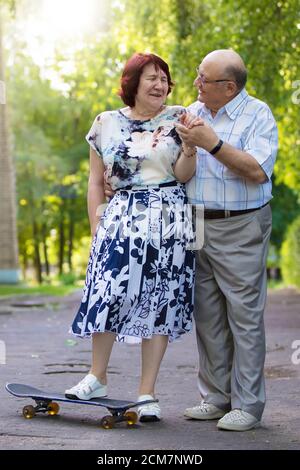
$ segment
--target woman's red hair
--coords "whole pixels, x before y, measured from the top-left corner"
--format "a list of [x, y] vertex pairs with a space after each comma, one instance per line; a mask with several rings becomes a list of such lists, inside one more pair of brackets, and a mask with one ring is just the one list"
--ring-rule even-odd
[[169, 94], [173, 85], [170, 74], [168, 64], [162, 59], [158, 56], [154, 54], [148, 53], [135, 53], [130, 57], [125, 65], [121, 78], [121, 88], [118, 93], [124, 103], [130, 107], [134, 107], [135, 103], [135, 99], [137, 92], [141, 75], [145, 66], [149, 64], [153, 64], [156, 69], [160, 69], [166, 74], [168, 82], [168, 90], [167, 94]]

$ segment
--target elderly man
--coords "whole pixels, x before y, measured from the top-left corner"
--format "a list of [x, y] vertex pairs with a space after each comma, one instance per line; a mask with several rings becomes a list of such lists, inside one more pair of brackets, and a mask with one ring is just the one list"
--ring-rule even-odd
[[191, 114], [198, 116], [201, 125], [189, 128], [185, 117], [176, 128], [185, 144], [197, 147], [197, 172], [187, 185], [192, 203], [204, 205], [204, 245], [196, 254], [195, 318], [199, 356], [199, 368], [198, 385], [202, 400], [200, 405], [185, 410], [185, 416], [200, 420], [219, 419], [217, 428], [242, 432], [259, 425], [265, 404], [264, 367], [265, 352], [264, 311], [267, 285], [266, 272], [267, 249], [271, 231], [271, 210], [269, 204], [271, 197], [271, 177], [277, 150], [277, 127], [269, 107], [263, 102], [248, 95], [245, 89], [247, 74], [245, 66], [240, 56], [232, 50], [216, 50], [207, 55], [200, 64], [194, 84], [199, 91], [198, 100], [188, 108]]

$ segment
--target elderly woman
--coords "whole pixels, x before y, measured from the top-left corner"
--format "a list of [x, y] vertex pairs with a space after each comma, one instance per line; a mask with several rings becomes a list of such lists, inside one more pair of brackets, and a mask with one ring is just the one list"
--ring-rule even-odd
[[[164, 103], [173, 86], [168, 65], [159, 57], [153, 54], [134, 54], [126, 63], [121, 79], [120, 97], [127, 106], [121, 109], [103, 112], [97, 116], [86, 138], [90, 146], [90, 172], [88, 192], [88, 210], [93, 239], [82, 301], [71, 328], [73, 334], [80, 337], [92, 337], [93, 349], [91, 371], [81, 382], [65, 392], [66, 396], [86, 400], [107, 395], [107, 368], [113, 344], [115, 339], [126, 342], [139, 337], [142, 343], [142, 367], [138, 402], [153, 398], [158, 371], [168, 343], [191, 331], [192, 323], [194, 278], [194, 252], [188, 249], [192, 236], [191, 216], [183, 183], [189, 180], [195, 172], [196, 160], [195, 148], [183, 146], [174, 126], [185, 111], [181, 106], [168, 106]], [[161, 419], [161, 410], [156, 402], [139, 406], [138, 411], [140, 421], [153, 421]], [[108, 180], [115, 193], [99, 219], [99, 208], [105, 201], [104, 180]]]

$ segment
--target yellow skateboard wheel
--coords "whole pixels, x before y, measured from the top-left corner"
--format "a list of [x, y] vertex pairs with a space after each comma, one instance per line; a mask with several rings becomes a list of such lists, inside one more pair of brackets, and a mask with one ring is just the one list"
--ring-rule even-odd
[[35, 409], [32, 405], [28, 405], [23, 408], [23, 414], [24, 418], [29, 419], [33, 418], [35, 415], [36, 414]]
[[112, 429], [114, 426], [115, 422], [115, 418], [112, 416], [108, 415], [104, 417], [103, 417], [101, 421], [101, 426], [105, 429]]
[[49, 415], [53, 416], [58, 414], [60, 408], [58, 404], [59, 403], [53, 402], [52, 402], [48, 405], [47, 410]]
[[127, 422], [127, 426], [133, 426], [137, 423], [138, 419], [138, 416], [136, 412], [132, 411], [127, 411], [124, 415], [126, 418]]

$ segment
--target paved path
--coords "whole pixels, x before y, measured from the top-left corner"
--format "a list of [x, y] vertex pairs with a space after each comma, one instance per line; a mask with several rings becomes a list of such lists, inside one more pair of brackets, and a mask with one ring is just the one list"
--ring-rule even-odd
[[[14, 381], [31, 384], [47, 390], [60, 391], [75, 383], [88, 371], [90, 359], [90, 340], [73, 340], [67, 331], [81, 296], [78, 292], [66, 298], [22, 297], [0, 300], [0, 340], [5, 341], [7, 356], [5, 365], [0, 365], [0, 449], [95, 449], [99, 450], [120, 449], [198, 449], [300, 449], [300, 364], [292, 364], [292, 342], [300, 339], [300, 292], [286, 289], [269, 293], [266, 315], [267, 345], [266, 375], [268, 400], [261, 428], [242, 433], [218, 431], [215, 421], [202, 422], [185, 419], [182, 414], [185, 407], [197, 404], [198, 398], [196, 386], [197, 358], [194, 334], [186, 335], [183, 341], [171, 345], [166, 354], [161, 370], [157, 391], [164, 417], [160, 423], [140, 424], [129, 430], [123, 423], [112, 430], [105, 431], [98, 426], [105, 409], [61, 403], [61, 414], [54, 417], [39, 415], [30, 421], [22, 417], [22, 407], [32, 401], [12, 397], [4, 389], [5, 383]], [[139, 373], [139, 345], [129, 345], [115, 344], [109, 369], [109, 393], [112, 397], [135, 399]]]

